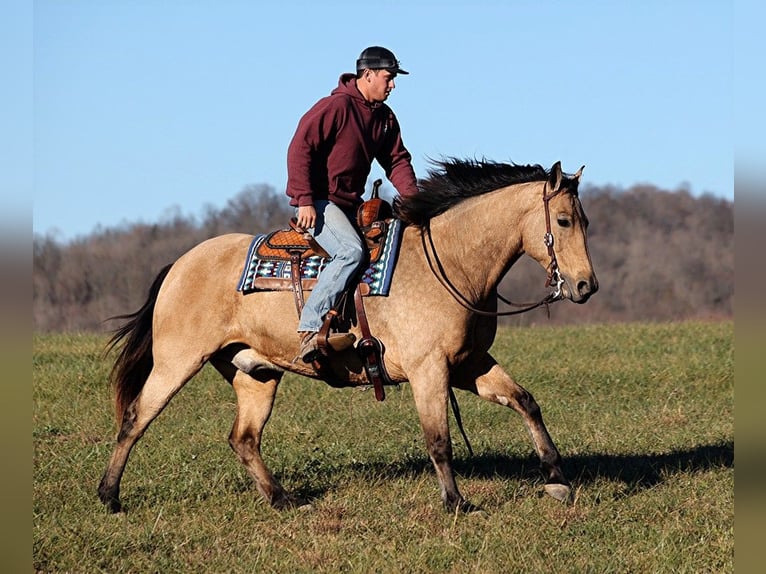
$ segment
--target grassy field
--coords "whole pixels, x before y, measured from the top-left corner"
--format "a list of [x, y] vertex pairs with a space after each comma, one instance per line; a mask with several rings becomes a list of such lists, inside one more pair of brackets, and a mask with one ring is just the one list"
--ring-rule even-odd
[[487, 515], [453, 516], [443, 511], [433, 470], [425, 452], [409, 386], [388, 390], [386, 402], [377, 403], [370, 391], [336, 390], [302, 378], [286, 376], [264, 436], [264, 458], [286, 488], [314, 499], [312, 509], [277, 512], [265, 505], [226, 442], [235, 411], [233, 390], [208, 367], [179, 393], [134, 449], [122, 482], [123, 514], [107, 515], [95, 493], [116, 436], [107, 377], [111, 362], [101, 356], [106, 339], [92, 335], [35, 335], [33, 343], [33, 561], [37, 572], [598, 572], [671, 573], [732, 572], [734, 549], [734, 441], [733, 322], [528, 328], [500, 331], [492, 353], [537, 399], [576, 492], [575, 503], [567, 507], [544, 495], [531, 443], [517, 414], [510, 410], [458, 392], [464, 423], [476, 455], [471, 458], [452, 424], [460, 491]]

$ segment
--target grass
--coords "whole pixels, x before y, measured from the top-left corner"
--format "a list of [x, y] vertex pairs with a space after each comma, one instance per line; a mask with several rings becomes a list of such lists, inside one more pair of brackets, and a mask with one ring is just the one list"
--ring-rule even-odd
[[179, 393], [134, 449], [121, 486], [125, 514], [109, 515], [97, 499], [96, 488], [112, 448], [116, 431], [106, 379], [111, 363], [100, 356], [106, 339], [95, 335], [37, 335], [33, 342], [33, 567], [40, 572], [522, 572], [550, 570], [573, 572], [732, 572], [734, 547], [733, 378], [733, 322], [691, 323], [502, 329], [492, 353], [537, 399], [576, 492], [575, 504], [566, 507], [543, 494], [535, 455], [519, 417], [511, 411], [464, 393], [457, 394], [475, 456], [470, 458], [453, 425], [458, 481], [464, 496], [487, 511], [487, 516], [453, 516], [443, 511], [408, 386], [388, 390], [386, 402], [377, 403], [370, 391], [338, 390], [298, 377], [286, 376], [264, 436], [264, 458], [287, 489], [314, 499], [313, 509], [276, 512], [263, 503], [226, 442], [235, 411], [234, 391], [208, 367]]

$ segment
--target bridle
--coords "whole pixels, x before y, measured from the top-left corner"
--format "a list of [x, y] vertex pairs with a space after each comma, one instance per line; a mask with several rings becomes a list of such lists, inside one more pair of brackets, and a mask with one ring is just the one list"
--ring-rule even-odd
[[548, 305], [563, 298], [562, 289], [564, 280], [560, 272], [554, 248], [554, 239], [551, 229], [549, 202], [564, 189], [560, 186], [550, 193], [546, 193], [548, 186], [547, 181], [543, 187], [542, 197], [545, 215], [546, 232], [542, 240], [546, 246], [550, 262], [547, 268], [546, 288], [553, 286], [554, 290], [537, 303], [516, 304], [503, 297], [498, 292], [497, 297], [505, 304], [521, 308], [519, 309], [500, 312], [496, 311], [488, 311], [475, 307], [454, 285], [447, 276], [434, 244], [429, 220], [421, 230], [421, 238], [423, 249], [431, 271], [440, 283], [461, 306], [470, 311], [481, 316], [492, 317], [508, 316], [527, 312], [542, 306], [548, 307]]

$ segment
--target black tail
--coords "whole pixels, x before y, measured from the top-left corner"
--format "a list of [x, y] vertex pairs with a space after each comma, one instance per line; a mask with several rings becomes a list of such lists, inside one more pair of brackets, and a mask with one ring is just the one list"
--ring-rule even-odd
[[124, 341], [111, 372], [110, 377], [113, 387], [117, 425], [121, 425], [125, 411], [141, 391], [153, 367], [152, 346], [152, 322], [154, 309], [159, 289], [173, 264], [169, 264], [161, 270], [150, 287], [148, 297], [143, 306], [135, 313], [113, 317], [110, 319], [128, 319], [127, 323], [117, 329], [107, 345], [106, 353], [111, 352], [120, 342]]

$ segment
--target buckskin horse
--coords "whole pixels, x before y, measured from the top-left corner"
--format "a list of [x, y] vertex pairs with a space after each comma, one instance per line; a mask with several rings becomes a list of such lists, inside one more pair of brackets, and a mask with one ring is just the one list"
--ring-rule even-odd
[[[539, 406], [531, 394], [512, 379], [488, 352], [497, 333], [498, 283], [519, 258], [526, 253], [548, 271], [548, 282], [555, 290], [545, 302], [566, 298], [576, 303], [584, 303], [598, 288], [587, 245], [587, 220], [577, 194], [582, 168], [574, 175], [564, 174], [558, 161], [548, 171], [540, 166], [448, 158], [434, 164], [417, 195], [401, 199], [397, 215], [404, 223], [399, 254], [388, 296], [366, 298], [368, 322], [385, 348], [385, 366], [393, 383], [409, 382], [445, 509], [467, 513], [477, 509], [460, 494], [455, 478], [447, 409], [451, 388], [467, 390], [484, 399], [511, 408], [522, 416], [540, 460], [546, 492], [560, 501], [571, 501], [571, 488], [562, 471], [560, 455], [544, 424]], [[131, 449], [175, 394], [209, 361], [235, 389], [238, 409], [229, 438], [230, 445], [253, 479], [261, 495], [276, 509], [300, 503], [283, 489], [261, 458], [261, 435], [272, 409], [279, 382], [286, 371], [316, 379], [320, 378], [311, 366], [295, 360], [298, 349], [297, 318], [290, 291], [258, 292], [244, 295], [234, 287], [241, 272], [243, 256], [254, 236], [229, 233], [200, 243], [161, 271], [150, 288], [147, 302], [116, 331], [110, 345], [121, 345], [111, 374], [119, 435], [98, 489], [99, 498], [111, 512], [121, 512], [120, 483]], [[357, 386], [368, 384], [359, 354], [351, 348], [330, 357], [337, 384]]]

